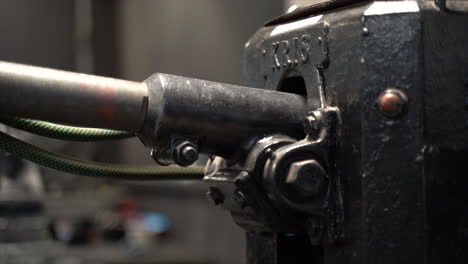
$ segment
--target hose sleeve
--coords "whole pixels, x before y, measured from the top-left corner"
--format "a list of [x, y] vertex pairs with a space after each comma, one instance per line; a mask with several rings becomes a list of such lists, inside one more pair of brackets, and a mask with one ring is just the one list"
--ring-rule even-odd
[[110, 164], [79, 160], [44, 150], [2, 132], [0, 132], [0, 150], [43, 166], [61, 171], [78, 175], [101, 178], [109, 178], [125, 180], [184, 180], [193, 179], [202, 180], [204, 171], [203, 167], [194, 167], [182, 168], [174, 166], [165, 167], [147, 166], [133, 166]]
[[36, 120], [5, 116], [1, 116], [0, 122], [8, 126], [42, 136], [57, 139], [71, 141], [83, 141], [85, 142], [90, 141], [111, 140], [129, 138], [134, 136], [134, 134], [129, 132], [105, 129], [91, 128], [76, 127], [57, 124]]

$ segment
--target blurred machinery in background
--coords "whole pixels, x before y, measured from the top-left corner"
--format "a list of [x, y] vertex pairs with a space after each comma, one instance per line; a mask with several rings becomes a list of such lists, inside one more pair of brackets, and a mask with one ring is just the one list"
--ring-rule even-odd
[[[0, 149], [48, 167], [79, 175], [137, 180], [202, 179], [208, 186], [207, 198], [214, 204], [230, 212], [235, 223], [247, 231], [247, 263], [439, 263], [443, 262], [465, 263], [468, 258], [466, 196], [463, 189], [467, 184], [464, 162], [468, 161], [468, 114], [467, 110], [468, 38], [464, 28], [468, 21], [468, 4], [461, 1], [399, 1], [329, 0], [312, 5], [298, 6], [267, 22], [245, 43], [243, 87], [156, 72], [141, 83], [74, 73], [4, 62], [0, 62], [0, 110], [4, 124], [50, 137], [81, 140], [92, 132], [89, 137], [128, 137], [128, 132], [135, 133], [144, 145], [152, 149], [151, 156], [160, 165], [189, 166], [196, 162], [200, 154], [209, 154], [209, 160], [203, 172], [197, 167], [134, 168], [75, 160], [31, 146], [4, 133], [0, 133]], [[102, 229], [111, 237], [122, 235], [124, 222], [131, 226], [134, 244], [141, 242], [140, 231], [144, 229], [161, 235], [169, 233], [169, 218], [153, 212], [141, 213], [134, 203], [126, 201], [117, 210], [98, 217], [98, 222], [113, 223], [114, 229]], [[78, 223], [79, 234], [94, 232], [89, 221]], [[20, 118], [28, 118], [97, 129], [75, 128]], [[56, 237], [67, 227], [58, 220], [52, 230]], [[63, 130], [72, 131], [64, 136]]]
[[[140, 80], [155, 70], [194, 76], [234, 83], [240, 82], [243, 45], [248, 37], [267, 19], [282, 12], [283, 3], [266, 0], [253, 3], [249, 1], [222, 2], [216, 1], [198, 1], [181, 4], [173, 1], [131, 1], [41, 0], [32, 2], [28, 0], [1, 0], [0, 5], [0, 31], [3, 37], [0, 46], [0, 59], [30, 64], [102, 75]], [[111, 211], [119, 201], [128, 197], [134, 200], [142, 211], [165, 213], [171, 222], [171, 231], [166, 238], [148, 244], [138, 252], [129, 250], [124, 239], [116, 243], [104, 243], [98, 239], [86, 245], [62, 248], [55, 242], [55, 250], [48, 244], [36, 250], [30, 246], [31, 242], [17, 243], [1, 244], [1, 263], [16, 261], [13, 256], [29, 256], [38, 264], [43, 257], [45, 263], [53, 263], [51, 256], [59, 256], [57, 263], [73, 261], [81, 263], [126, 263], [130, 258], [132, 263], [156, 261], [160, 262], [203, 263], [238, 263], [243, 261], [245, 248], [244, 235], [227, 214], [212, 207], [205, 199], [206, 186], [200, 181], [142, 183], [133, 181], [126, 182], [85, 178], [59, 172], [42, 167], [40, 173], [43, 180], [44, 192], [41, 199], [44, 203], [43, 223], [56, 219], [61, 219], [74, 226], [83, 219], [94, 219], [95, 215], [103, 211]], [[105, 141], [98, 144], [52, 140], [42, 137], [35, 137], [11, 130], [6, 131], [54, 151], [85, 159], [122, 163], [155, 164], [137, 139]], [[233, 62], [222, 69], [216, 66], [216, 58]], [[191, 63], [175, 55], [182, 51], [195, 62]], [[215, 40], [220, 46], [208, 44], [199, 37]], [[182, 35], [188, 39], [175, 46], [174, 41]], [[41, 239], [48, 238], [44, 224]], [[248, 16], [241, 21], [237, 21], [240, 14]], [[16, 263], [26, 263], [25, 258], [19, 258]], [[213, 55], [209, 61], [206, 55], [207, 51]], [[187, 27], [188, 22], [198, 29]], [[250, 8], [245, 11], [246, 3]]]

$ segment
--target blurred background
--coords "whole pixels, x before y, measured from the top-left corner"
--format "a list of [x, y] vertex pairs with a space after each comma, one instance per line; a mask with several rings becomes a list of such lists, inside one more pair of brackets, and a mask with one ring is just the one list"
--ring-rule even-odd
[[[2, 153], [0, 157], [0, 263], [243, 263], [245, 256], [244, 232], [234, 224], [227, 212], [213, 206], [205, 198], [206, 187], [200, 182], [118, 182], [79, 177], [41, 168]], [[256, 0], [231, 1], [209, 0], [186, 1], [160, 0], [121, 1], [61, 0], [0, 0], [0, 60], [23, 63], [139, 81], [143, 80], [155, 71], [241, 85], [242, 57], [244, 44], [264, 22], [283, 13], [293, 5], [309, 4], [318, 1]], [[147, 149], [136, 139], [92, 144], [84, 143], [77, 144], [42, 138], [3, 127], [8, 132], [47, 149], [83, 159], [108, 162], [135, 164], [154, 164]]]

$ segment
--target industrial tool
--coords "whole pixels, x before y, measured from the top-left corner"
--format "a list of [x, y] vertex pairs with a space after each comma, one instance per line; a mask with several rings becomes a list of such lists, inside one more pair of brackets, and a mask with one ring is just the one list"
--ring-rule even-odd
[[[202, 178], [209, 185], [207, 195], [209, 200], [229, 211], [237, 224], [247, 230], [247, 263], [396, 263], [464, 263], [468, 258], [467, 216], [465, 187], [468, 182], [464, 165], [468, 156], [468, 63], [467, 4], [460, 1], [395, 1], [329, 0], [317, 5], [300, 8], [268, 22], [245, 44], [244, 87], [157, 73], [141, 83], [47, 69], [4, 62], [0, 63], [0, 110], [5, 124], [49, 136], [82, 140], [128, 136], [128, 132], [135, 133], [160, 165], [192, 165], [203, 152], [211, 157], [203, 173], [197, 168], [138, 169], [77, 161], [35, 148], [5, 134], [0, 134], [0, 148], [43, 165], [82, 175], [148, 179]], [[99, 128], [94, 130], [69, 127], [64, 125]]]

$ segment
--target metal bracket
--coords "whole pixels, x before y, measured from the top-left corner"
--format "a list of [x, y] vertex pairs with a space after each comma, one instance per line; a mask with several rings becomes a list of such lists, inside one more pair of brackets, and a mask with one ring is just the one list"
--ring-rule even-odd
[[[215, 158], [207, 167], [207, 175], [203, 178], [210, 186], [210, 190], [207, 195], [216, 205], [220, 205], [225, 209], [230, 211], [235, 222], [246, 230], [281, 233], [308, 233], [312, 244], [333, 243], [342, 237], [341, 226], [343, 219], [343, 208], [340, 178], [337, 163], [338, 140], [340, 121], [338, 109], [330, 107], [310, 113], [306, 127], [307, 135], [305, 139], [298, 141], [282, 136], [273, 136], [261, 139], [254, 144], [248, 156], [243, 162], [224, 168], [219, 158]], [[298, 192], [295, 188], [296, 183], [313, 189], [304, 188], [304, 192]], [[320, 182], [320, 176], [325, 180]]]
[[[265, 163], [264, 177], [264, 187], [271, 201], [278, 207], [286, 207], [306, 214], [312, 217], [306, 227], [309, 234], [323, 235], [323, 237], [313, 237], [313, 241], [321, 241], [327, 243], [333, 243], [342, 238], [341, 226], [343, 222], [343, 207], [340, 174], [338, 167], [338, 155], [340, 127], [339, 109], [330, 107], [325, 109], [314, 111], [308, 116], [309, 123], [306, 127], [308, 131], [308, 135], [306, 139], [294, 143], [277, 149]], [[316, 165], [324, 168], [325, 172], [323, 177], [313, 166], [311, 175], [299, 175], [310, 179], [301, 180], [298, 184], [303, 187], [308, 184], [317, 185], [316, 188], [325, 188], [315, 195], [309, 196], [305, 195], [296, 188], [291, 188], [287, 183], [289, 175], [293, 169], [292, 164], [303, 164], [306, 161], [314, 161]], [[326, 179], [321, 181], [321, 177]]]

